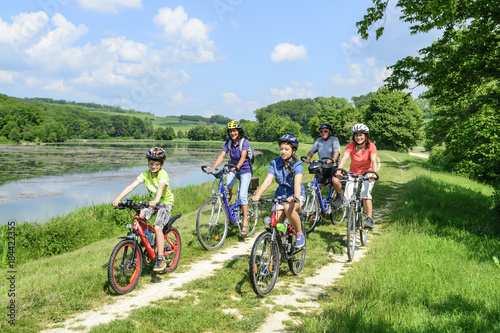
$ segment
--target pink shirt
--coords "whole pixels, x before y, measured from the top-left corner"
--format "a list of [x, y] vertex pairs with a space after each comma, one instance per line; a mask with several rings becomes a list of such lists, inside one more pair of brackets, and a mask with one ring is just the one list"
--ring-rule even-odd
[[361, 154], [355, 151], [355, 142], [350, 142], [346, 147], [344, 151], [350, 153], [351, 162], [349, 171], [360, 176], [364, 171], [373, 170], [373, 166], [371, 162], [370, 156], [373, 154], [377, 154], [377, 148], [373, 142], [369, 141], [369, 147]]

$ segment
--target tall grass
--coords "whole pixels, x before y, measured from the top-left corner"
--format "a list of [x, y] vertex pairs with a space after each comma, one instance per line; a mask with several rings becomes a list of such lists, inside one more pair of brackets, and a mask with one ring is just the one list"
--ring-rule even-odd
[[[322, 311], [303, 317], [302, 323], [293, 329], [302, 332], [500, 332], [500, 290], [498, 257], [500, 253], [500, 228], [498, 215], [490, 209], [492, 189], [462, 177], [425, 171], [418, 167], [411, 167], [403, 172], [412, 175], [413, 179], [397, 187], [398, 196], [382, 234], [370, 247], [369, 253], [363, 261], [356, 264], [336, 285], [331, 287], [322, 303]], [[400, 176], [396, 173], [386, 173], [389, 182]], [[410, 158], [399, 166], [411, 166], [415, 163]]]

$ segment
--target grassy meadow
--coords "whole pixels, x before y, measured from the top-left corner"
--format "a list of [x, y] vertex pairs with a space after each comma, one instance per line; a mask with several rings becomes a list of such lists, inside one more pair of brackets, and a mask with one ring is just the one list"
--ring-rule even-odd
[[[375, 223], [376, 232], [370, 233], [367, 254], [363, 260], [352, 265], [343, 278], [326, 290], [320, 301], [320, 309], [304, 314], [283, 304], [275, 304], [271, 295], [288, 294], [292, 283], [304, 283], [305, 277], [314, 275], [316, 270], [334, 260], [331, 254], [345, 251], [345, 223], [335, 226], [328, 221], [320, 221], [315, 231], [309, 235], [306, 264], [303, 273], [294, 277], [284, 265], [280, 271], [279, 282], [284, 282], [266, 299], [257, 298], [251, 288], [248, 273], [248, 256], [225, 262], [224, 267], [208, 278], [201, 278], [181, 288], [186, 297], [164, 299], [151, 305], [134, 310], [129, 317], [94, 327], [90, 332], [144, 332], [149, 331], [184, 332], [251, 332], [257, 330], [269, 312], [292, 310], [299, 324], [288, 323], [288, 330], [300, 332], [500, 332], [500, 263], [500, 220], [490, 209], [492, 188], [464, 178], [445, 173], [432, 167], [426, 160], [400, 153], [379, 151], [381, 163], [380, 178], [373, 191], [375, 211], [385, 209], [389, 212]], [[96, 218], [95, 223], [88, 219], [80, 223], [97, 233], [100, 228], [108, 230], [105, 237], [61, 254], [37, 258], [38, 246], [26, 247], [33, 257], [17, 264], [16, 297], [18, 308], [16, 327], [9, 326], [4, 318], [0, 323], [1, 332], [35, 332], [49, 327], [58, 327], [58, 323], [77, 313], [111, 303], [123, 297], [113, 294], [107, 282], [107, 264], [111, 251], [118, 241], [117, 236], [125, 235], [127, 229], [109, 218]], [[197, 239], [195, 227], [197, 208], [210, 192], [210, 183], [178, 190], [175, 212], [184, 214], [176, 223], [182, 237], [182, 252], [178, 272], [186, 271], [191, 264], [214, 254], [203, 250]], [[136, 290], [153, 283], [151, 268], [145, 267]], [[233, 229], [220, 251], [225, 251], [240, 240]], [[113, 211], [114, 219], [126, 223], [128, 214], [124, 211]], [[268, 161], [256, 167], [256, 173], [263, 179], [268, 167]], [[255, 144], [256, 149], [268, 149], [278, 152], [274, 144]], [[66, 224], [85, 214], [82, 210], [67, 218]], [[7, 300], [6, 293], [1, 293], [0, 306], [5, 309]], [[0, 289], [7, 290], [7, 279], [0, 279]], [[298, 155], [304, 155], [310, 146], [303, 145]], [[51, 241], [68, 236], [62, 232]], [[7, 269], [1, 269], [2, 276], [7, 276]], [[312, 179], [306, 172], [304, 182]], [[96, 212], [100, 207], [88, 207]], [[272, 188], [266, 193], [270, 196], [273, 192]]]

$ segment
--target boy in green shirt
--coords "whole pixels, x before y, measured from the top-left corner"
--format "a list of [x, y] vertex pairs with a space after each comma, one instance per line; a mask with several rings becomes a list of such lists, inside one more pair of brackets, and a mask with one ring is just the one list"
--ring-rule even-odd
[[140, 216], [142, 219], [149, 220], [155, 214], [155, 208], [159, 209], [154, 226], [156, 236], [157, 252], [157, 259], [153, 271], [162, 273], [166, 265], [163, 253], [164, 245], [164, 239], [163, 228], [170, 218], [174, 202], [174, 197], [169, 186], [169, 178], [167, 173], [162, 167], [166, 158], [165, 151], [161, 148], [155, 147], [148, 150], [146, 157], [148, 161], [149, 170], [140, 174], [135, 181], [124, 189], [117, 198], [113, 201], [112, 205], [117, 207], [121, 200], [136, 188], [140, 183], [144, 183], [150, 194], [153, 199], [150, 203], [150, 207], [142, 210]]

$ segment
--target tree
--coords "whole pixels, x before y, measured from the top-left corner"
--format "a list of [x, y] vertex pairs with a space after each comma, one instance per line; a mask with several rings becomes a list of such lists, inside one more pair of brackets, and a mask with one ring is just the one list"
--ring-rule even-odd
[[345, 122], [352, 118], [358, 118], [360, 123], [359, 114], [349, 103], [347, 99], [335, 97], [332, 96], [328, 98], [322, 97], [318, 97], [314, 99], [318, 109], [316, 117], [311, 118], [309, 122], [309, 132], [313, 138], [320, 137], [319, 128], [320, 123], [330, 123], [332, 126], [332, 134], [340, 139], [345, 132]]
[[259, 134], [259, 141], [275, 141], [285, 134], [290, 134], [299, 137], [301, 134], [301, 126], [287, 117], [275, 117], [269, 119], [260, 125]]
[[292, 121], [299, 124], [303, 130], [307, 130], [309, 123], [309, 119], [315, 116], [317, 112], [314, 101], [310, 99], [295, 99], [293, 100], [281, 101], [256, 110], [254, 112], [257, 120], [261, 124], [272, 118], [279, 117], [288, 117]]
[[415, 145], [422, 136], [421, 124], [422, 122], [422, 113], [417, 102], [410, 95], [403, 92], [391, 91], [387, 88], [381, 88], [372, 97], [366, 113], [366, 125], [370, 128], [370, 132], [372, 139], [376, 144], [378, 148], [395, 150], [400, 151], [405, 151]]
[[211, 135], [210, 130], [207, 125], [204, 122], [200, 122], [188, 132], [187, 137], [191, 140], [196, 141], [209, 140], [211, 139]]
[[[431, 0], [398, 0], [396, 6], [402, 10], [401, 20], [414, 24], [410, 27], [411, 34], [425, 33], [435, 29], [443, 29], [443, 36], [431, 45], [419, 51], [420, 57], [407, 57], [398, 61], [395, 65], [391, 66], [393, 73], [386, 81], [391, 88], [399, 90], [409, 88], [413, 79], [417, 85], [429, 87], [426, 97], [435, 97], [440, 105], [461, 98], [486, 83], [499, 80], [500, 74], [500, 6], [492, 5], [491, 0], [469, 0], [453, 1]], [[373, 0], [375, 6], [369, 9], [363, 20], [356, 23], [359, 32], [363, 38], [367, 40], [369, 30], [374, 23], [383, 17], [388, 4], [388, 0]], [[488, 95], [488, 99], [499, 99], [498, 91]], [[384, 26], [376, 30], [377, 39], [383, 34]]]
[[[495, 147], [497, 143], [497, 136], [488, 136], [488, 133], [498, 133], [499, 124], [498, 115], [500, 96], [500, 7], [489, 0], [398, 0], [396, 4], [401, 10], [400, 20], [411, 23], [410, 30], [412, 34], [425, 33], [435, 29], [443, 29], [443, 34], [441, 38], [419, 51], [419, 56], [409, 56], [397, 61], [392, 67], [393, 73], [386, 79], [386, 83], [391, 89], [398, 90], [410, 88], [412, 83], [429, 88], [422, 97], [429, 98], [436, 109], [427, 131], [438, 130], [442, 135], [433, 135], [432, 142], [437, 144], [444, 143], [445, 150], [437, 152], [435, 160], [439, 157], [449, 168], [454, 169], [455, 151], [456, 143], [469, 143], [461, 146], [461, 155], [472, 156], [482, 147]], [[373, 0], [374, 7], [370, 8], [362, 21], [357, 22], [358, 31], [364, 39], [368, 38], [370, 28], [383, 17], [388, 4], [388, 0]], [[485, 172], [473, 173], [468, 170], [466, 174], [477, 179], [482, 179], [496, 187], [497, 207], [500, 211], [500, 183], [497, 178], [489, 176]], [[478, 161], [484, 170], [498, 165], [498, 156], [486, 155]], [[468, 141], [464, 130], [472, 124], [481, 123], [473, 137], [480, 137], [487, 141], [477, 140]], [[376, 29], [377, 40], [383, 33], [384, 27]], [[486, 110], [496, 110], [492, 117], [485, 115]], [[490, 120], [484, 123], [485, 118]]]

